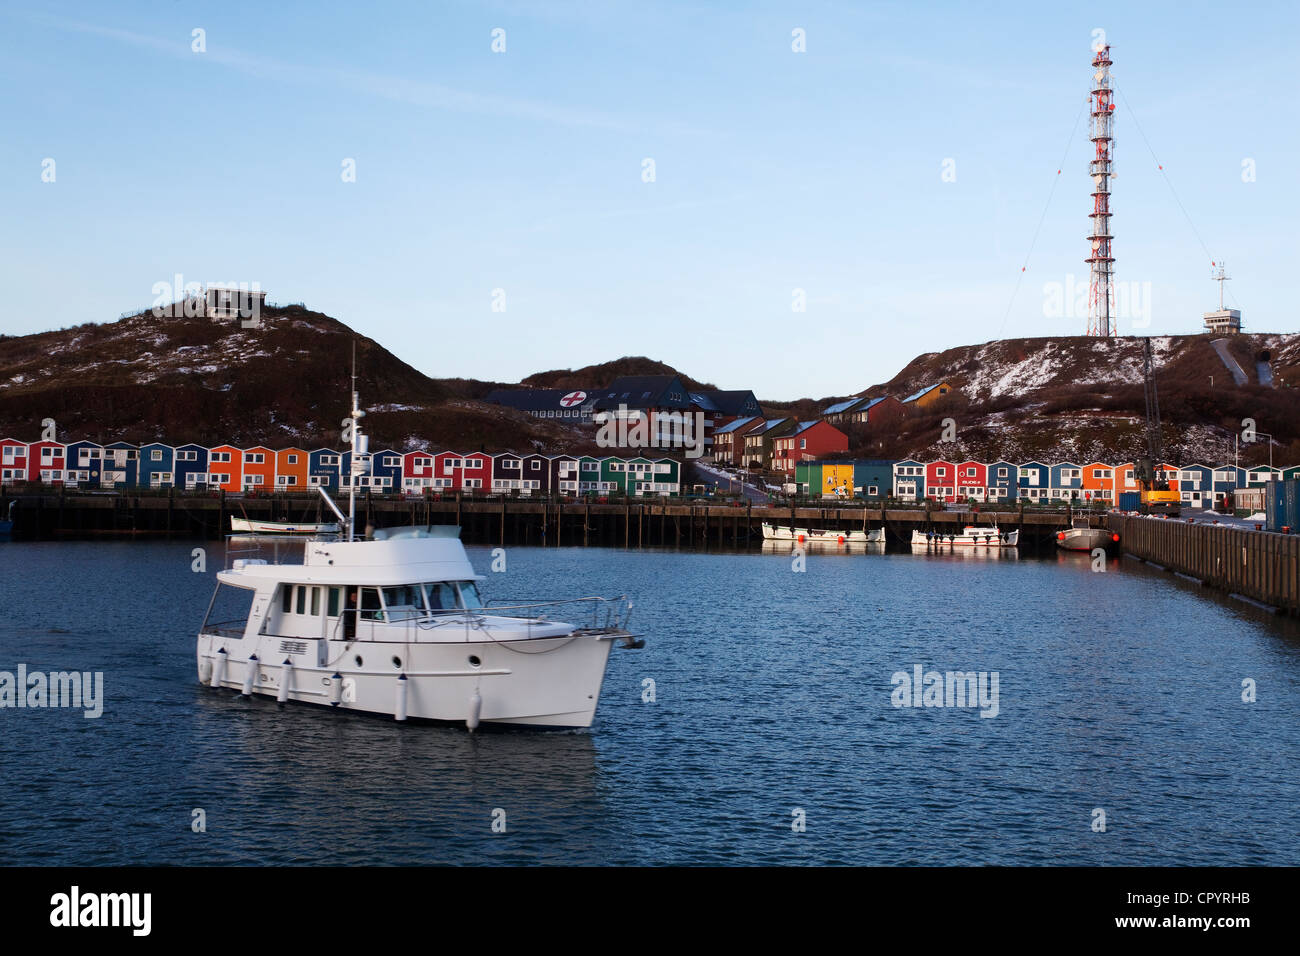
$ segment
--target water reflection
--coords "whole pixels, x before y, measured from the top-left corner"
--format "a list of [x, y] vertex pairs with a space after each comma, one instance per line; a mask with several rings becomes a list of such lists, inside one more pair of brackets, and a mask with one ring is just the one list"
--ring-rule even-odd
[[[606, 795], [598, 783], [597, 752], [590, 732], [502, 731], [470, 734], [462, 727], [397, 722], [308, 706], [277, 707], [275, 703], [199, 687], [195, 689], [193, 786], [196, 799], [218, 795], [217, 810], [238, 821], [238, 845], [272, 847], [278, 862], [434, 862], [450, 841], [459, 847], [495, 836], [491, 824], [503, 812], [507, 833], [524, 829], [546, 832], [548, 846], [573, 821], [607, 818]], [[479, 850], [487, 855], [520, 853], [517, 841], [511, 851], [488, 842]], [[591, 853], [608, 853], [609, 840], [591, 840]], [[575, 849], [568, 846], [565, 858], [573, 861]], [[383, 836], [393, 836], [392, 845], [383, 845]]]

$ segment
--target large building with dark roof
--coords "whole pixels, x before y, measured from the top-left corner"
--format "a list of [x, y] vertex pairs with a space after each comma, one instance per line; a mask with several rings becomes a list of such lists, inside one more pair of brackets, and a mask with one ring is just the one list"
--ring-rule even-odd
[[522, 411], [541, 419], [556, 419], [579, 423], [590, 423], [590, 393], [582, 389], [496, 389], [485, 396], [484, 401]]

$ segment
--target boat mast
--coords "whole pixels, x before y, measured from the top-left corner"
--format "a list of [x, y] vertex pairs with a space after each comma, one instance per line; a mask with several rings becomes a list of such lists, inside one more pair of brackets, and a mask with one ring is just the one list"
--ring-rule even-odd
[[365, 459], [368, 451], [368, 443], [362, 432], [360, 422], [365, 413], [359, 407], [359, 399], [356, 383], [357, 378], [356, 369], [355, 342], [354, 341], [352, 360], [352, 388], [351, 395], [350, 442], [352, 449], [350, 459], [349, 492], [349, 503], [347, 524], [348, 542], [354, 541], [355, 507], [355, 491], [356, 479], [367, 471]]

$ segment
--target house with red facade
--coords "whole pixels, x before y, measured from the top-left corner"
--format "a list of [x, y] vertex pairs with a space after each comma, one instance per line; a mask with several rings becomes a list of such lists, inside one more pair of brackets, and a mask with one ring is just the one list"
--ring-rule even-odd
[[26, 481], [28, 476], [27, 468], [28, 452], [27, 443], [12, 439], [0, 439], [0, 484], [8, 484]]
[[426, 488], [442, 486], [434, 484], [434, 456], [426, 449], [407, 452], [402, 455], [402, 492], [409, 494], [422, 494]]
[[48, 484], [61, 485], [64, 479], [66, 449], [64, 444], [54, 441], [43, 440], [30, 444], [28, 451], [27, 480], [34, 483], [39, 482]]
[[823, 420], [799, 423], [791, 432], [772, 438], [772, 456], [773, 470], [793, 476], [797, 462], [846, 452], [848, 448], [848, 437], [836, 427]]
[[925, 463], [925, 485], [926, 497], [942, 502], [951, 502], [955, 500], [956, 492], [956, 466], [953, 462], [940, 460]]
[[955, 498], [968, 498], [978, 501], [986, 501], [987, 483], [987, 466], [979, 462], [969, 460], [955, 464]]

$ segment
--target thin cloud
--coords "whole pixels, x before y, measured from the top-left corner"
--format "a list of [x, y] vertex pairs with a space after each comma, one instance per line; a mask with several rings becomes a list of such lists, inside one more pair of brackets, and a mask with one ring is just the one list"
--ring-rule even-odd
[[[215, 44], [202, 55], [205, 61], [255, 77], [306, 86], [340, 89], [422, 108], [476, 114], [490, 114], [573, 127], [583, 127], [622, 133], [646, 133], [654, 124], [641, 123], [598, 111], [563, 106], [536, 100], [468, 91], [436, 83], [357, 70], [301, 65], [252, 54]], [[121, 29], [73, 20], [33, 17], [28, 21], [53, 29], [99, 36], [177, 58], [193, 57], [187, 38], [168, 40]], [[656, 130], [662, 133], [700, 135], [703, 131], [674, 123], [658, 124]]]

